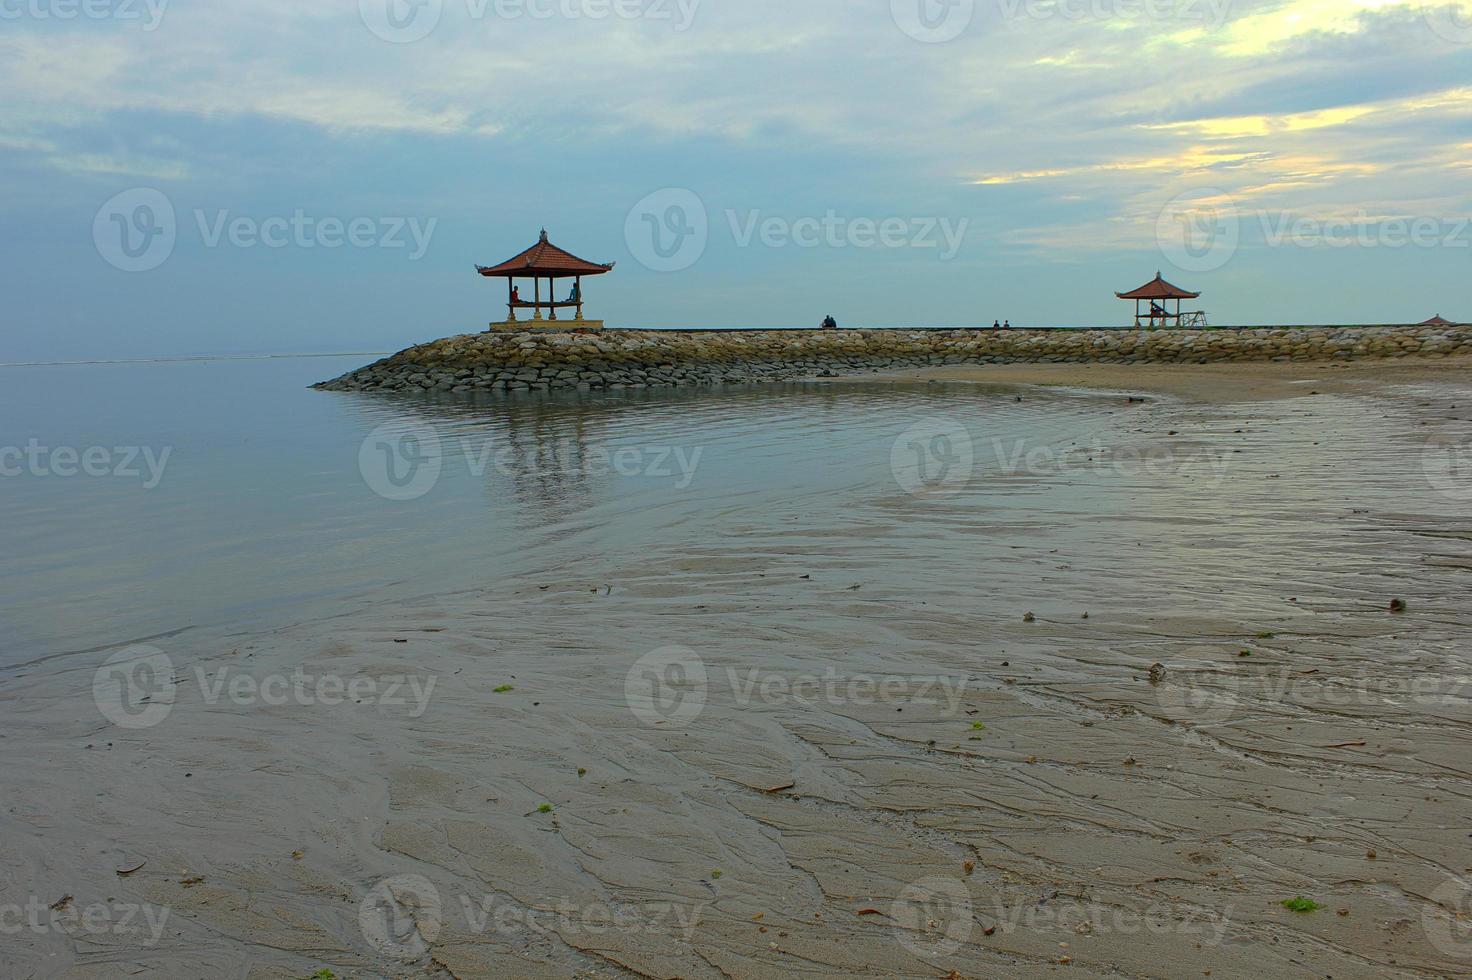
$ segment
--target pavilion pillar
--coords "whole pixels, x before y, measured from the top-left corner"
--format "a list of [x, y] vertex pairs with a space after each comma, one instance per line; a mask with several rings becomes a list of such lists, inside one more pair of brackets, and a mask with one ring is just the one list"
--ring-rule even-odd
[[540, 278], [533, 276], [534, 284], [534, 320], [542, 320], [540, 289]]
[[555, 278], [549, 277], [549, 302], [550, 306], [549, 313], [549, 318], [554, 321], [558, 319], [557, 315]]
[[581, 277], [580, 275], [575, 278], [575, 288], [577, 293], [578, 299], [576, 310], [576, 316], [579, 321], [583, 320], [583, 308], [581, 286]]
[[517, 319], [516, 310], [513, 299], [514, 295], [514, 278], [508, 276], [507, 280], [508, 286], [508, 322], [515, 322]]

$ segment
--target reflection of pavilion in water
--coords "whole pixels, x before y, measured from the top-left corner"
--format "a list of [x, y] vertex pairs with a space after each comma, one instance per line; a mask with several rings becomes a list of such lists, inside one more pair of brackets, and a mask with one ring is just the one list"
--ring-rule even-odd
[[560, 523], [597, 504], [602, 497], [598, 486], [616, 475], [605, 465], [599, 465], [598, 454], [614, 436], [612, 415], [594, 410], [592, 403], [565, 403], [561, 398], [544, 401], [500, 399], [476, 393], [472, 396], [409, 402], [410, 410], [438, 428], [445, 451], [464, 455], [465, 464], [478, 470], [491, 492], [514, 500], [523, 522], [540, 527]]
[[[430, 393], [338, 393], [371, 416], [373, 425], [393, 422], [427, 426], [437, 436], [447, 469], [461, 467], [483, 481], [490, 500], [513, 503], [516, 523], [529, 527], [559, 526], [624, 494], [615, 488], [616, 481], [630, 478], [628, 469], [618, 470], [618, 450], [680, 447], [690, 451], [709, 448], [712, 426], [729, 425], [725, 438], [745, 439], [754, 425], [785, 433], [800, 427], [823, 428], [823, 419], [851, 414], [854, 397], [898, 406], [915, 395], [891, 384], [793, 382], [758, 386], [722, 387], [716, 399], [706, 387], [507, 394], [499, 392]], [[699, 432], [700, 447], [692, 442]]]

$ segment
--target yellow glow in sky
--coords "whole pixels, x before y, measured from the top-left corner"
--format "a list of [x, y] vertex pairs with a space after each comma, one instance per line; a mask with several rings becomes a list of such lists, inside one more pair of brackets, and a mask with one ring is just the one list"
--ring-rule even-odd
[[1190, 172], [1214, 165], [1234, 163], [1246, 159], [1254, 154], [1228, 151], [1206, 146], [1190, 146], [1172, 156], [1126, 159], [1068, 169], [1055, 169], [987, 175], [973, 180], [974, 185], [1001, 185], [1090, 173], [1125, 172], [1135, 171]]
[[[1293, 0], [1275, 10], [1229, 21], [1223, 30], [1228, 40], [1218, 48], [1228, 54], [1246, 57], [1263, 54], [1292, 39], [1308, 33], [1356, 33], [1360, 27], [1358, 17], [1363, 13], [1399, 7], [1419, 15], [1423, 8], [1423, 0]], [[1177, 39], [1187, 43], [1204, 39], [1201, 32], [1194, 30]]]
[[1203, 119], [1153, 126], [1147, 128], [1170, 131], [1184, 131], [1208, 138], [1234, 138], [1270, 135], [1274, 133], [1307, 131], [1343, 125], [1375, 112], [1373, 105], [1353, 105], [1300, 113], [1281, 115], [1259, 115]]

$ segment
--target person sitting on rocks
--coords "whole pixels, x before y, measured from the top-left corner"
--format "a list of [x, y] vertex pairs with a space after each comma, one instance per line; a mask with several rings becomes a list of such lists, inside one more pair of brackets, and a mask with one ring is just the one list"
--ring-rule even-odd
[[1010, 320], [1005, 320], [1002, 329], [1006, 330], [1010, 330], [1011, 328], [1010, 324]]
[[831, 315], [826, 316], [822, 322], [822, 329], [827, 330], [832, 330], [837, 329], [837, 324], [836, 319]]
[[1001, 326], [1000, 321], [994, 320], [993, 330], [1000, 330]]

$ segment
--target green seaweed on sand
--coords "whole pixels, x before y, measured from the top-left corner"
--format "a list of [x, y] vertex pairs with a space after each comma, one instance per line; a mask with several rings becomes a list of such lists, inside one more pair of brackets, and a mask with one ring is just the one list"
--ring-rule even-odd
[[493, 693], [506, 693], [514, 690], [514, 685], [505, 684], [493, 689]]
[[1294, 912], [1305, 913], [1316, 911], [1324, 907], [1313, 900], [1300, 896], [1291, 899], [1285, 900], [1281, 903], [1286, 909]]
[[549, 803], [544, 802], [537, 807], [537, 813], [547, 814], [553, 812], [553, 806]]

